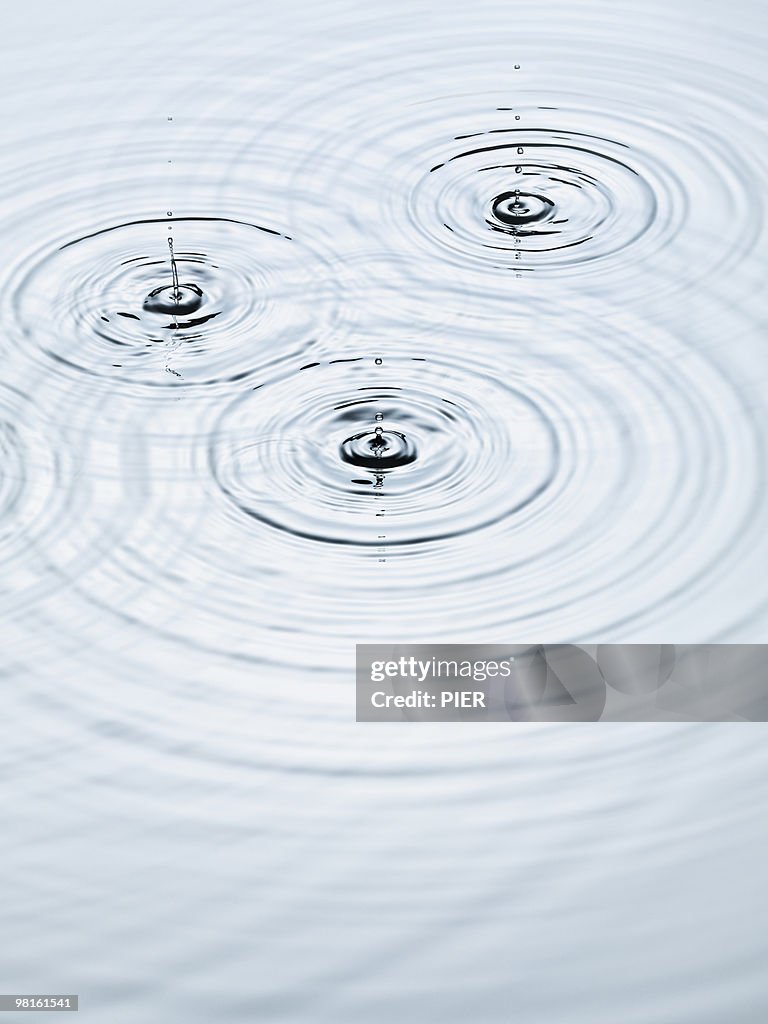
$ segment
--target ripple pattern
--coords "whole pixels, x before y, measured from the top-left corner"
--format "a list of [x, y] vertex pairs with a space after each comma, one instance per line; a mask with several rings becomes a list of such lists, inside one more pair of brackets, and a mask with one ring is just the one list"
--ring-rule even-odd
[[[187, 382], [203, 385], [244, 379], [285, 351], [300, 351], [320, 325], [307, 309], [291, 298], [308, 285], [308, 255], [275, 229], [219, 218], [138, 221], [106, 229], [46, 253], [20, 275], [14, 297], [14, 315], [21, 331], [40, 345], [42, 355], [81, 372], [151, 386], [176, 385]], [[165, 242], [170, 228], [176, 236], [176, 249], [170, 253]], [[173, 273], [180, 275], [179, 299], [174, 299]]]
[[419, 543], [469, 532], [520, 512], [548, 487], [557, 461], [556, 434], [541, 411], [522, 391], [482, 371], [427, 359], [403, 356], [384, 360], [349, 357], [310, 367], [249, 394], [226, 412], [218, 430], [226, 443], [212, 452], [212, 472], [223, 493], [246, 514], [299, 535], [336, 543], [379, 545], [382, 535], [395, 544]]
[[[521, 1022], [732, 1024], [765, 1019], [765, 930], [744, 919], [762, 866], [766, 754], [762, 733], [716, 725], [501, 725], [367, 729], [354, 725], [355, 643], [584, 643], [621, 690], [621, 665], [610, 665], [609, 643], [758, 643], [768, 639], [768, 461], [765, 323], [765, 13], [751, 0], [722, 5], [479, 0], [479, 4], [297, 2], [246, 12], [241, 4], [115, 5], [104, 11], [74, 0], [45, 11], [17, 4], [3, 24], [0, 173], [0, 670], [3, 687], [2, 775], [13, 780], [3, 814], [5, 966], [17, 990], [37, 991], [41, 961], [112, 1024], [158, 1019], [171, 1023], [438, 1020], [446, 1024], [509, 1019], [510, 991]], [[257, 972], [243, 968], [253, 934], [264, 935]]]
[[672, 239], [676, 231], [675, 220], [684, 212], [683, 189], [673, 181], [654, 182], [650, 168], [644, 174], [630, 163], [633, 157], [626, 144], [581, 133], [559, 132], [548, 128], [495, 129], [456, 139], [458, 151], [445, 162], [430, 169], [435, 179], [426, 177], [412, 198], [412, 216], [424, 231], [443, 227], [436, 241], [458, 250], [459, 257], [480, 259], [497, 265], [504, 259], [511, 270], [519, 260], [520, 269], [582, 267], [586, 263], [615, 256], [642, 239], [651, 230]]

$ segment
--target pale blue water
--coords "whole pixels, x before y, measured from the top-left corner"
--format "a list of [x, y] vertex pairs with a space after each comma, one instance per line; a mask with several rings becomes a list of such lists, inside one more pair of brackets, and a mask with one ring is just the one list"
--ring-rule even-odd
[[757, 3], [528, 3], [96, 4], [76, 0], [67, 5], [18, 4], [4, 14], [0, 154], [0, 607], [3, 806], [0, 992], [80, 992], [82, 1013], [97, 1021], [448, 1022], [539, 1024], [757, 1024], [768, 1018], [764, 870], [766, 766], [761, 725], [356, 726], [353, 668], [355, 642], [765, 642], [768, 637], [765, 298], [765, 14]]

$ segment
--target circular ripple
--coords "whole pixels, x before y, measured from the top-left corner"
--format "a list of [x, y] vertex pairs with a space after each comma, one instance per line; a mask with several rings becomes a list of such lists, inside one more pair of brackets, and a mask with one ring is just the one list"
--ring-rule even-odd
[[[509, 127], [493, 129], [456, 140], [456, 152], [420, 180], [410, 199], [411, 215], [421, 230], [462, 258], [486, 261], [510, 260], [527, 269], [560, 269], [610, 257], [632, 246], [650, 231], [662, 232], [669, 242], [679, 229], [686, 206], [682, 183], [621, 141], [579, 132], [544, 128]], [[527, 112], [527, 122], [537, 113]]]
[[[44, 132], [25, 145], [23, 165], [7, 167], [7, 191], [0, 204], [5, 231], [14, 241], [13, 259], [1, 268], [0, 311], [4, 327], [0, 350], [29, 363], [25, 376], [49, 376], [64, 388], [76, 386], [91, 390], [117, 383], [124, 390], [208, 386], [207, 399], [225, 392], [229, 382], [242, 381], [287, 356], [299, 357], [332, 327], [338, 300], [332, 245], [317, 217], [317, 205], [288, 211], [285, 200], [285, 151], [278, 146], [250, 158], [231, 161], [233, 141], [222, 137], [232, 123], [222, 117], [196, 120], [194, 131], [183, 132], [164, 118], [138, 124], [132, 120], [85, 125], [82, 131], [58, 135]], [[174, 310], [167, 301], [174, 286], [168, 239], [171, 230], [183, 302]], [[259, 131], [253, 120], [236, 117], [237, 133]]]
[[[10, 619], [27, 607], [47, 598], [63, 586], [52, 550], [58, 543], [62, 562], [85, 550], [93, 550], [94, 538], [88, 531], [88, 488], [83, 488], [82, 503], [72, 511], [71, 482], [77, 478], [77, 454], [61, 444], [62, 427], [52, 428], [41, 421], [40, 412], [30, 398], [14, 388], [0, 384], [0, 561], [3, 566], [3, 584], [0, 588], [0, 613]], [[6, 656], [13, 658], [12, 649], [18, 636], [6, 644]], [[77, 535], [66, 540], [74, 519], [77, 523]]]
[[[19, 280], [14, 296], [16, 320], [48, 357], [73, 369], [99, 376], [125, 376], [134, 382], [150, 385], [202, 384], [241, 379], [282, 353], [299, 350], [316, 328], [312, 309], [290, 298], [309, 286], [310, 262], [304, 249], [287, 236], [259, 225], [212, 217], [134, 221], [105, 229], [40, 254]], [[166, 243], [170, 230], [176, 245], [171, 251]]]
[[[410, 64], [402, 55], [345, 65], [319, 77], [325, 87], [304, 112], [314, 131], [305, 163], [320, 168], [329, 202], [348, 211], [361, 236], [360, 246], [422, 260], [421, 272], [413, 290], [430, 288], [434, 279], [451, 279], [458, 303], [486, 295], [509, 278], [540, 275], [598, 288], [622, 287], [627, 298], [657, 290], [676, 291], [742, 259], [753, 250], [763, 228], [765, 212], [758, 155], [754, 152], [757, 124], [748, 84], [732, 73], [723, 81], [713, 66], [685, 66], [690, 79], [682, 87], [679, 66], [662, 60], [649, 81], [646, 54], [624, 67], [614, 58], [593, 63], [580, 52], [577, 71], [567, 46], [555, 36], [535, 62], [512, 65], [509, 45], [497, 46], [481, 31], [474, 42], [445, 35], [437, 58], [419, 51]], [[307, 177], [303, 166], [290, 181], [293, 190]], [[516, 192], [527, 209], [511, 210]]]
[[[81, 454], [77, 472], [57, 492], [81, 498], [37, 541], [42, 555], [58, 564], [56, 530], [68, 533], [76, 520], [84, 551], [66, 559], [59, 576], [78, 581], [56, 605], [61, 636], [87, 637], [108, 655], [125, 628], [138, 629], [177, 656], [180, 649], [243, 664], [246, 660], [339, 670], [351, 642], [379, 635], [382, 622], [395, 623], [402, 642], [451, 637], [521, 639], [559, 627], [562, 635], [601, 635], [608, 643], [629, 629], [654, 631], [663, 617], [671, 630], [697, 617], [710, 636], [728, 635], [754, 606], [738, 599], [764, 546], [766, 454], [754, 405], [735, 385], [733, 359], [696, 351], [677, 336], [619, 310], [601, 307], [599, 321], [578, 308], [562, 308], [505, 350], [481, 332], [436, 349], [427, 336], [399, 334], [379, 356], [347, 357], [274, 376], [222, 408], [171, 403], [153, 402], [151, 418], [136, 401], [106, 400], [86, 413], [68, 448]], [[377, 427], [399, 463], [378, 469], [364, 463]], [[74, 395], [56, 418], [79, 417]], [[708, 301], [703, 311], [714, 320], [717, 305]], [[423, 362], [408, 355], [417, 341]], [[82, 481], [102, 485], [100, 497]], [[286, 630], [303, 642], [286, 644]], [[747, 329], [737, 315], [730, 324]]]
[[5, 536], [5, 524], [11, 521], [16, 514], [24, 491], [25, 473], [25, 456], [17, 425], [4, 407], [0, 417], [0, 532], [0, 536]]
[[478, 368], [462, 369], [441, 358], [354, 358], [310, 366], [260, 387], [237, 400], [222, 416], [211, 451], [211, 470], [221, 491], [245, 515], [301, 537], [340, 544], [378, 545], [384, 517], [388, 539], [401, 544], [415, 544], [475, 531], [518, 513], [545, 491], [554, 474], [557, 458], [556, 434], [544, 411], [520, 389]]

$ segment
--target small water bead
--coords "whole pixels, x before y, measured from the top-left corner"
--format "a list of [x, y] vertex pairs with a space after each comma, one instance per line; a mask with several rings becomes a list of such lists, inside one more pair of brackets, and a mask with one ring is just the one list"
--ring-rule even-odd
[[382, 359], [377, 357], [376, 359], [375, 357], [375, 364], [377, 365], [381, 365], [382, 363]]
[[375, 415], [375, 420], [379, 422], [383, 420], [383, 416], [380, 412]]

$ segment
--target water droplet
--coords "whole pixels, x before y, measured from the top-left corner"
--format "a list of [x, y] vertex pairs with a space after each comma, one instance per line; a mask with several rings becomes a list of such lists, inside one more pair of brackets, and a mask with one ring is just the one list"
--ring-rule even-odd
[[377, 413], [375, 416], [376, 421], [382, 421], [383, 417], [384, 416], [380, 413]]
[[496, 197], [491, 204], [491, 211], [494, 218], [503, 225], [513, 227], [516, 231], [519, 226], [537, 223], [551, 218], [555, 212], [555, 206], [553, 201], [547, 197], [530, 193], [524, 193], [515, 188], [514, 192], [505, 192]]
[[375, 360], [375, 364], [377, 365], [381, 365], [382, 363], [382, 359], [378, 357]]
[[383, 436], [383, 431], [381, 427], [376, 427], [374, 435], [368, 442], [370, 448], [380, 459], [381, 455], [389, 448], [388, 440]]
[[[406, 465], [414, 461], [417, 456], [415, 445], [401, 432], [389, 430], [385, 431], [380, 427], [376, 427], [374, 431], [364, 431], [346, 439], [340, 446], [340, 455], [343, 461], [360, 468], [374, 469], [379, 475], [383, 471]], [[375, 483], [381, 485], [384, 479], [383, 475]]]
[[518, 155], [522, 155], [524, 154], [524, 150], [523, 147], [518, 147], [517, 149], [517, 153]]
[[195, 312], [202, 306], [204, 299], [204, 293], [196, 284], [188, 283], [180, 283], [176, 289], [173, 284], [164, 285], [154, 289], [148, 294], [143, 303], [143, 310], [150, 312], [183, 316]]
[[519, 64], [515, 64], [514, 66], [515, 70], [519, 70], [520, 69], [520, 65]]
[[518, 114], [519, 115], [515, 115], [515, 120], [519, 121], [520, 119], [520, 115]]

